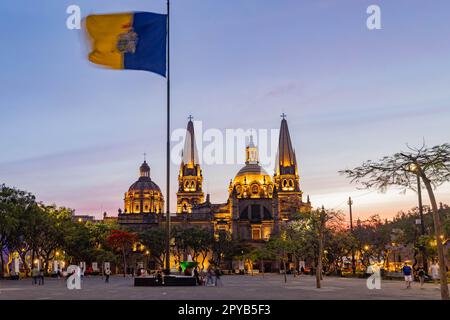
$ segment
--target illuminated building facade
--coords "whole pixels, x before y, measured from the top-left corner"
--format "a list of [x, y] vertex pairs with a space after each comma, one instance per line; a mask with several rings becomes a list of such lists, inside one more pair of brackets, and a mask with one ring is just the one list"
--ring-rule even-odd
[[[226, 203], [212, 204], [208, 194], [205, 199], [203, 189], [203, 177], [201, 167], [198, 160], [193, 123], [191, 117], [187, 126], [186, 136], [178, 178], [177, 206], [176, 213], [171, 218], [172, 225], [200, 226], [208, 229], [217, 236], [222, 231], [231, 234], [232, 238], [256, 246], [263, 245], [272, 235], [277, 233], [283, 223], [290, 220], [293, 214], [309, 212], [312, 208], [308, 197], [307, 201], [303, 202], [296, 156], [292, 144], [286, 119], [282, 119], [276, 165], [273, 176], [269, 175], [262, 167], [259, 162], [258, 149], [251, 136], [246, 149], [246, 160], [245, 164], [231, 181], [228, 188], [229, 194]], [[133, 184], [125, 195], [125, 212], [119, 214], [119, 223], [140, 229], [153, 226], [157, 226], [165, 221], [163, 210], [164, 202], [160, 189], [150, 178], [148, 165], [144, 162], [141, 168], [141, 176], [137, 182]]]

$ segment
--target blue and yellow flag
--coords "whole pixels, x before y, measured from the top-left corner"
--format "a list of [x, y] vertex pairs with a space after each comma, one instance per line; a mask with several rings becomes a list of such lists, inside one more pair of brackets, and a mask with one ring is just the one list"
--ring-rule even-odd
[[115, 69], [121, 69], [144, 70], [156, 73], [165, 77], [166, 71], [167, 19], [167, 15], [145, 12], [137, 12], [135, 13], [107, 14], [103, 15], [91, 15], [86, 18], [86, 25], [87, 31], [92, 40], [92, 50], [89, 56], [89, 60], [93, 63], [106, 66]]

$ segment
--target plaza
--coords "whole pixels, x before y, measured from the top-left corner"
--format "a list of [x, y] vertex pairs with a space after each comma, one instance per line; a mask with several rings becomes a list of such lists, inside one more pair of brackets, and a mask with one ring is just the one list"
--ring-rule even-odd
[[366, 279], [328, 277], [324, 278], [321, 289], [315, 288], [315, 277], [306, 275], [296, 278], [290, 275], [286, 284], [282, 275], [268, 274], [264, 276], [236, 275], [222, 277], [223, 287], [207, 287], [203, 286], [191, 287], [134, 287], [132, 277], [112, 276], [109, 283], [105, 283], [99, 276], [85, 277], [82, 282], [82, 290], [67, 290], [65, 279], [45, 278], [45, 285], [41, 286], [33, 285], [31, 279], [16, 281], [0, 281], [0, 300], [96, 300], [204, 300], [307, 300], [314, 299], [329, 300], [333, 299], [354, 300], [440, 300], [440, 293], [438, 285], [426, 283], [421, 290], [418, 283], [414, 282], [411, 289], [406, 289], [403, 281], [381, 281], [381, 290], [369, 290], [366, 286]]

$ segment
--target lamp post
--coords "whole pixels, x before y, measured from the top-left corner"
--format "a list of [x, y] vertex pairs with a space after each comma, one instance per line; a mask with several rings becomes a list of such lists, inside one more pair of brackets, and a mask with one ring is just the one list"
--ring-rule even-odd
[[[350, 221], [350, 228], [351, 234], [353, 237], [353, 227], [352, 208], [353, 202], [350, 196], [348, 202], [349, 207]], [[352, 243], [352, 271], [354, 276], [356, 273], [356, 269], [355, 256], [354, 247]]]

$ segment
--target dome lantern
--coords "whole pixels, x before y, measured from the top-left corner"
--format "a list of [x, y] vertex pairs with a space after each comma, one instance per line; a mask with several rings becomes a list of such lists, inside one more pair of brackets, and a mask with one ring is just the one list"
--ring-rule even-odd
[[150, 168], [146, 161], [144, 159], [144, 163], [140, 166], [140, 177], [145, 177], [149, 178], [150, 176]]
[[257, 164], [259, 163], [258, 154], [258, 150], [253, 141], [253, 135], [251, 135], [249, 144], [246, 148], [246, 164]]

